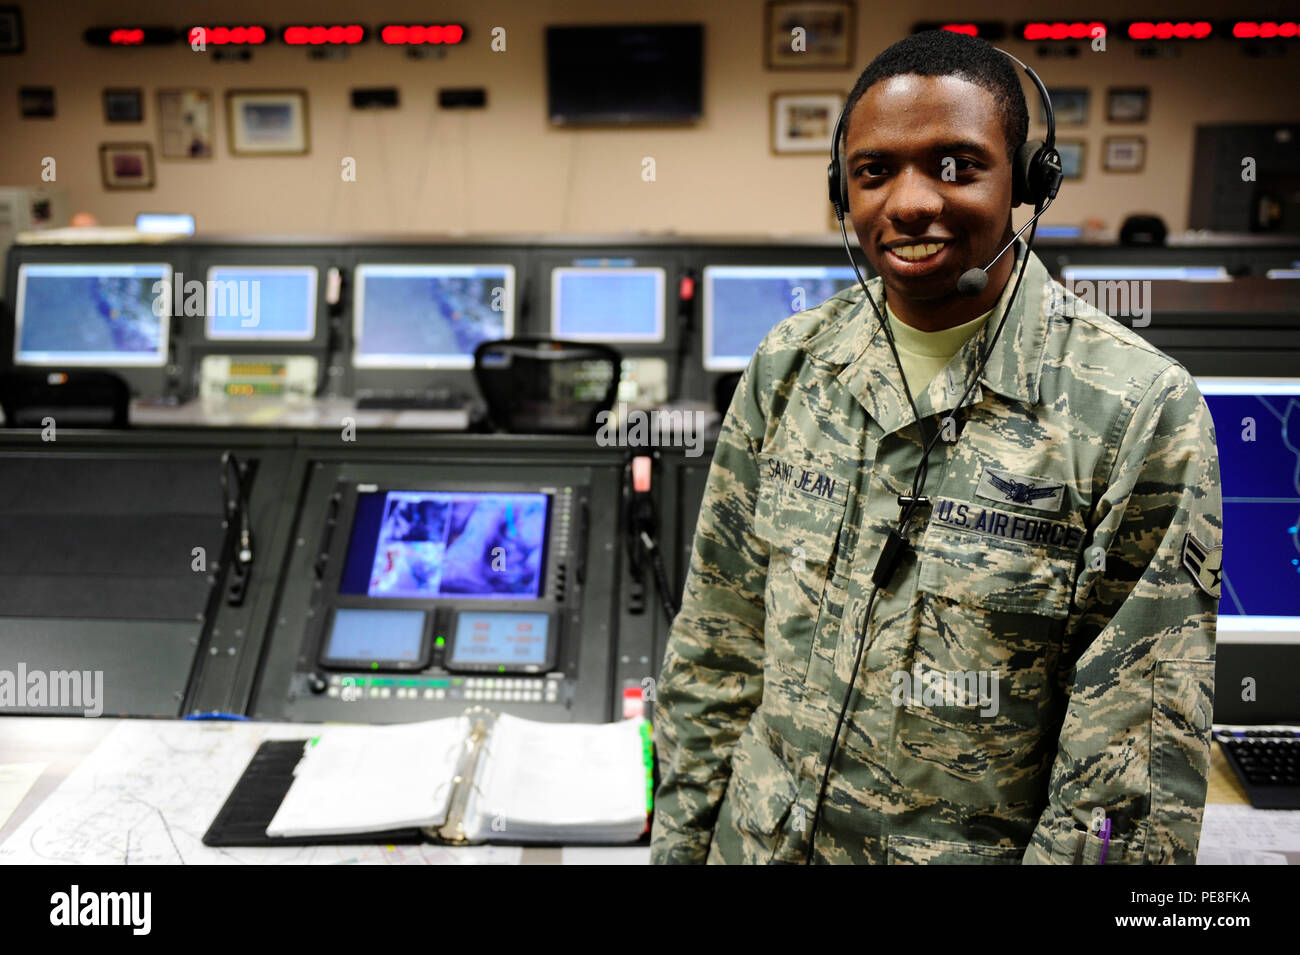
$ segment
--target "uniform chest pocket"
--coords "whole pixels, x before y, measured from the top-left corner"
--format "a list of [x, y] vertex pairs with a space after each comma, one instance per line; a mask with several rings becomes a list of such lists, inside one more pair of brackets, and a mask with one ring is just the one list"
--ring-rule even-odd
[[843, 607], [827, 606], [828, 586], [834, 575], [840, 535], [845, 513], [845, 503], [830, 497], [822, 498], [794, 488], [765, 470], [755, 512], [754, 533], [769, 545], [769, 561], [765, 596], [766, 610], [765, 637], [767, 661], [803, 681], [806, 675], [819, 622], [826, 613], [838, 614]]
[[933, 722], [974, 732], [984, 729], [1038, 728], [1049, 716], [1050, 686], [1060, 657], [1072, 595], [1077, 556], [1072, 550], [1034, 546], [930, 525], [922, 541], [918, 582], [920, 612], [914, 660], [903, 701], [906, 709]]

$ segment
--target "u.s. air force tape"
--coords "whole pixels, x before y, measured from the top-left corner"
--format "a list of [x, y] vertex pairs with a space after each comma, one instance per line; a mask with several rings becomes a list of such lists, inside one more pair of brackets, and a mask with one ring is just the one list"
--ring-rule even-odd
[[932, 525], [951, 528], [1006, 540], [1076, 550], [1083, 539], [1083, 529], [1065, 522], [1010, 513], [972, 503], [962, 502], [939, 497], [935, 502], [931, 520]]

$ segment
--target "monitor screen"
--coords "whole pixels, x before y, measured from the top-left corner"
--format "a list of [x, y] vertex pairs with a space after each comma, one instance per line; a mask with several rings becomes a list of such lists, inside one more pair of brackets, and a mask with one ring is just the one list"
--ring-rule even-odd
[[1111, 265], [1091, 265], [1069, 266], [1062, 269], [1062, 278], [1066, 280], [1153, 280], [1200, 281], [1231, 281], [1231, 277], [1223, 266], [1152, 266], [1117, 264]]
[[15, 308], [14, 361], [18, 364], [45, 365], [82, 365], [98, 367], [141, 366], [163, 367], [167, 359], [172, 267], [164, 263], [98, 264], [25, 264], [19, 266]]
[[536, 612], [461, 611], [457, 617], [451, 651], [447, 661], [449, 667], [454, 668], [467, 665], [496, 666], [532, 664], [541, 665], [547, 660], [550, 615]]
[[541, 594], [549, 499], [544, 493], [508, 492], [393, 491], [358, 493], [356, 516], [339, 591], [379, 598], [447, 598], [451, 597], [537, 599]]
[[338, 608], [335, 612], [322, 657], [327, 662], [340, 664], [351, 661], [365, 661], [380, 664], [416, 664], [421, 658], [426, 626], [426, 611], [416, 610]]
[[318, 270], [313, 266], [237, 266], [224, 265], [209, 267], [207, 274], [206, 332], [208, 340], [299, 341], [311, 340], [315, 337]]
[[695, 120], [702, 114], [703, 66], [703, 25], [696, 23], [666, 24], [547, 26], [545, 36], [548, 113], [552, 123], [601, 123], [612, 124]]
[[152, 234], [164, 234], [193, 235], [195, 230], [195, 221], [193, 215], [189, 214], [169, 213], [141, 213], [136, 216], [135, 227], [137, 231]]
[[474, 349], [483, 341], [508, 338], [513, 334], [515, 269], [510, 265], [360, 265], [355, 272], [353, 363], [357, 368], [472, 368]]
[[1214, 421], [1218, 444], [1223, 504], [1223, 571], [1218, 629], [1221, 639], [1300, 639], [1300, 441], [1300, 379], [1289, 380], [1197, 378]]
[[553, 269], [551, 281], [551, 320], [553, 337], [561, 339], [618, 342], [662, 342], [664, 337], [665, 292], [666, 274], [663, 268], [586, 268], [563, 267]]
[[711, 371], [743, 370], [762, 340], [773, 327], [792, 314], [818, 305], [843, 289], [858, 285], [852, 267], [738, 266], [709, 266], [704, 269], [704, 367]]

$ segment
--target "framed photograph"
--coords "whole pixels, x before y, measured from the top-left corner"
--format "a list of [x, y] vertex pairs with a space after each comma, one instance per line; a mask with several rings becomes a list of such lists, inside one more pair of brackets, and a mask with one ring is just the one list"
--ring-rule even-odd
[[143, 142], [113, 142], [100, 145], [100, 158], [101, 172], [104, 188], [111, 190], [136, 189], [151, 189], [154, 185], [154, 169], [151, 143]]
[[143, 121], [143, 97], [142, 90], [138, 88], [106, 88], [103, 92], [103, 97], [105, 121], [109, 123], [135, 123]]
[[302, 155], [309, 152], [309, 138], [307, 112], [307, 95], [305, 90], [229, 90], [226, 94], [231, 154], [243, 156], [270, 155]]
[[1103, 170], [1113, 172], [1139, 172], [1144, 168], [1145, 152], [1145, 138], [1140, 136], [1124, 136], [1120, 137], [1106, 137], [1104, 144]]
[[[1049, 88], [1048, 92], [1058, 126], [1082, 125], [1086, 124], [1089, 102], [1089, 90], [1085, 88]], [[1046, 125], [1046, 112], [1040, 97], [1038, 108], [1038, 121], [1040, 125]]]
[[25, 43], [21, 11], [19, 7], [11, 5], [0, 6], [0, 54], [19, 54], [25, 51]]
[[852, 67], [854, 39], [854, 4], [850, 2], [805, 2], [801, 0], [769, 0], [766, 8], [764, 42], [766, 68], [771, 69], [842, 70]]
[[213, 157], [213, 121], [212, 98], [208, 89], [166, 89], [157, 91], [160, 134], [160, 157], [166, 159], [204, 159]]
[[1107, 121], [1113, 123], [1131, 123], [1144, 122], [1148, 119], [1149, 99], [1149, 90], [1145, 88], [1112, 88], [1108, 90], [1107, 107]]
[[1061, 158], [1063, 180], [1079, 180], [1083, 178], [1086, 150], [1086, 143], [1082, 140], [1057, 140], [1056, 146]]
[[832, 135], [836, 118], [845, 101], [845, 94], [837, 91], [791, 91], [771, 93], [771, 150], [773, 154], [796, 154], [819, 153], [829, 156]]
[[56, 113], [55, 106], [55, 92], [53, 87], [41, 86], [43, 87], [20, 87], [18, 93], [21, 118], [54, 118]]

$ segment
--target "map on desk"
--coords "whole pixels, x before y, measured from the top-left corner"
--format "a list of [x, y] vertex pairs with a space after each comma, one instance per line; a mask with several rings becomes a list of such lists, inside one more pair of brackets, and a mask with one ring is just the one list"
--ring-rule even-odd
[[523, 856], [521, 848], [496, 846], [450, 847], [434, 845], [213, 848], [202, 845], [202, 837], [261, 742], [270, 739], [303, 739], [329, 730], [319, 725], [137, 720], [124, 720], [111, 730], [92, 753], [18, 827], [0, 848], [0, 864], [518, 864]]

